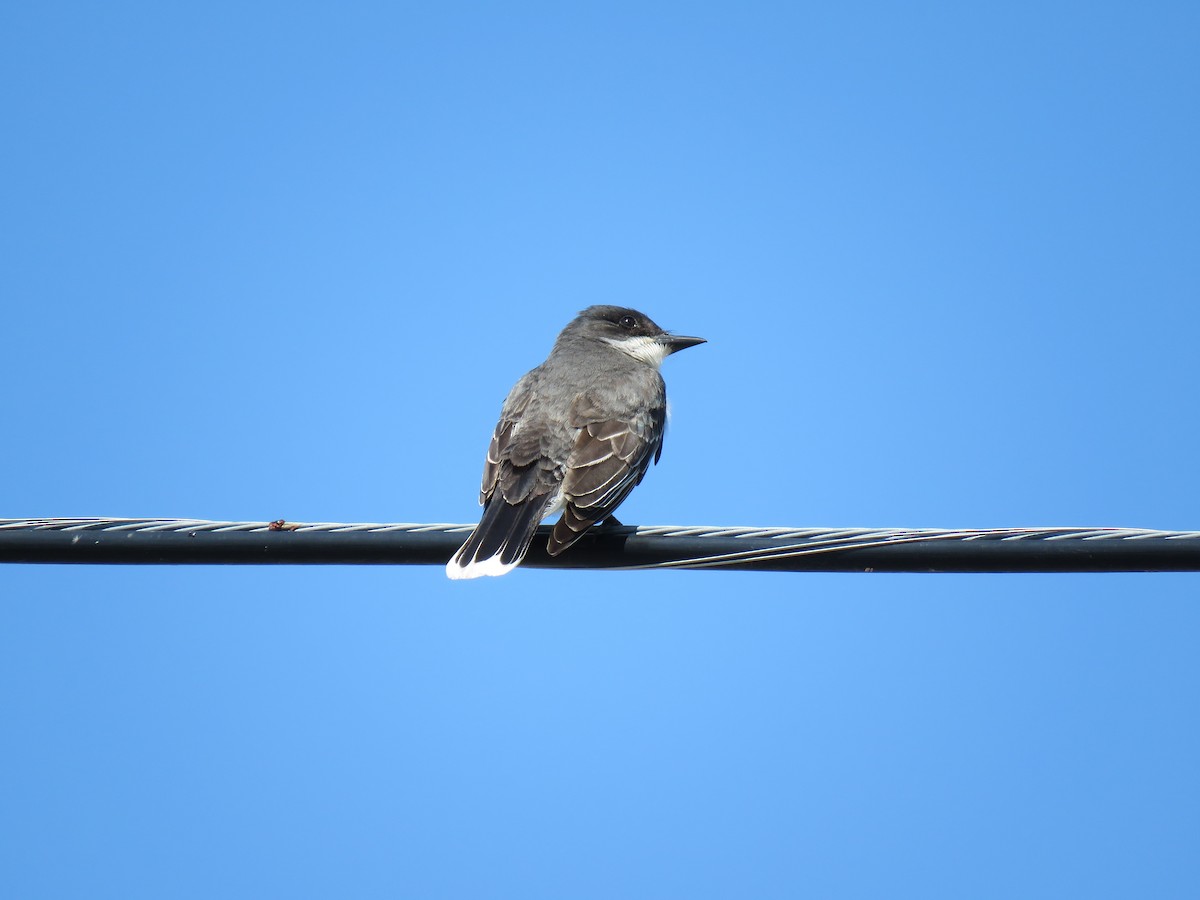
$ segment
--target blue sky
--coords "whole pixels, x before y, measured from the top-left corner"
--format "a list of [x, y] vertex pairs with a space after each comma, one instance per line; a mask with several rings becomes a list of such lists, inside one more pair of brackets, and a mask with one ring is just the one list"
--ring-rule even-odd
[[[616, 301], [711, 342], [665, 363], [673, 416], [662, 461], [621, 510], [626, 523], [952, 527], [1049, 525], [1198, 528], [1197, 334], [1200, 329], [1200, 14], [1194, 4], [228, 4], [178, 5], [13, 3], [0, 14], [0, 200], [5, 516], [174, 516], [241, 520], [471, 522], [485, 447], [503, 396], [580, 307]], [[1200, 887], [1199, 575], [975, 576], [528, 572], [454, 584], [437, 568], [0, 567], [0, 866], [11, 897], [1192, 897]]]

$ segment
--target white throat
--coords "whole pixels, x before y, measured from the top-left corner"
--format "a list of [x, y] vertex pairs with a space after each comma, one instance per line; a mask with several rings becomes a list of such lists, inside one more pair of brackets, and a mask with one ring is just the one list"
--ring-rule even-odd
[[603, 338], [606, 342], [620, 350], [632, 358], [659, 367], [669, 353], [668, 346], [652, 337], [642, 336], [635, 336], [621, 339]]

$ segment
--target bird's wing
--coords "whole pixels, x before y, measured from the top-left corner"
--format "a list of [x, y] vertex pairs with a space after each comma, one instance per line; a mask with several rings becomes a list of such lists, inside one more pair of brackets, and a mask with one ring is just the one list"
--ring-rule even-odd
[[564, 512], [554, 528], [548, 546], [550, 555], [557, 555], [576, 541], [588, 527], [612, 514], [644, 476], [653, 458], [656, 462], [661, 452], [666, 413], [664, 407], [655, 407], [628, 420], [608, 419], [587, 422], [582, 427], [572, 451], [563, 483]]
[[519, 390], [537, 376], [531, 372], [514, 390], [505, 404], [489, 445], [481, 483], [480, 503], [486, 507], [479, 523], [447, 565], [447, 574], [454, 579], [503, 574], [518, 564], [525, 555], [535, 532], [558, 488], [561, 468], [543, 448], [546, 438], [544, 429], [521, 426], [533, 392]]
[[501, 497], [512, 503], [523, 502], [533, 495], [550, 492], [558, 486], [554, 465], [544, 452], [542, 430], [521, 426], [537, 396], [539, 370], [535, 369], [523, 377], [512, 390], [504, 405], [489, 445], [482, 477], [479, 501], [483, 506], [498, 489]]
[[490, 442], [486, 457], [482, 479], [479, 500], [480, 505], [484, 505], [495, 489], [499, 480], [502, 451], [509, 441], [513, 425], [513, 421], [502, 418], [497, 424]]

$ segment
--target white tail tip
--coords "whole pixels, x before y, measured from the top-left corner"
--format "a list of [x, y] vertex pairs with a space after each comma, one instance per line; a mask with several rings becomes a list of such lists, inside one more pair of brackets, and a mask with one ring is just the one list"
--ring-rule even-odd
[[463, 566], [457, 554], [446, 564], [446, 575], [453, 580], [461, 580], [472, 579], [484, 576], [501, 576], [515, 568], [519, 561], [507, 564], [501, 563], [499, 554], [487, 559], [474, 561]]

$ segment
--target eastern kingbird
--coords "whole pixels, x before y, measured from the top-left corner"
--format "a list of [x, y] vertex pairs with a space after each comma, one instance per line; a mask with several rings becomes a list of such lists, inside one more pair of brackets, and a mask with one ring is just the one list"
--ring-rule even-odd
[[548, 542], [547, 552], [555, 557], [576, 542], [590, 526], [611, 516], [661, 454], [666, 416], [665, 385], [658, 368], [666, 355], [705, 342], [702, 338], [670, 335], [643, 314], [623, 307], [601, 305], [588, 307], [561, 331], [547, 360], [520, 379], [506, 398], [487, 453], [479, 498], [485, 510], [475, 530], [447, 564], [447, 575], [454, 580], [505, 574], [523, 560], [540, 521], [562, 511]]

